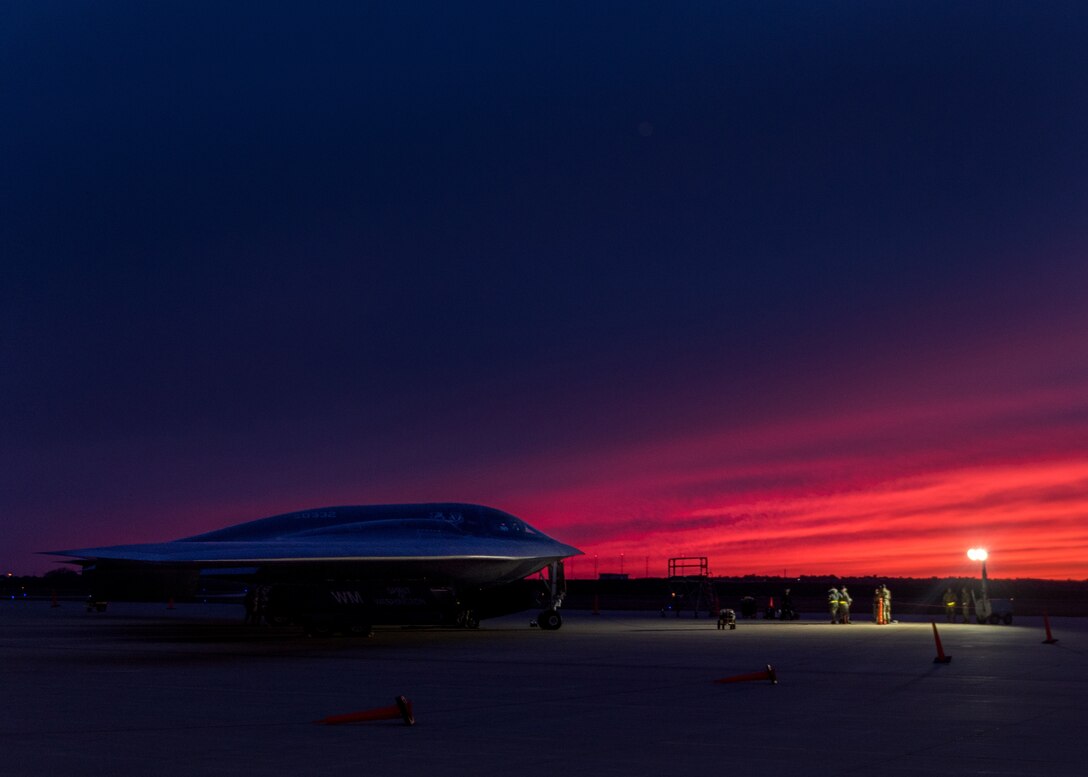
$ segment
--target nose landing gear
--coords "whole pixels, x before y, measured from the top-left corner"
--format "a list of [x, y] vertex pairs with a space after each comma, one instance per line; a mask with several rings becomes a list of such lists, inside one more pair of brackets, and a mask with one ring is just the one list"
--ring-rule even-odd
[[548, 566], [549, 604], [538, 616], [536, 620], [530, 625], [535, 625], [544, 630], [558, 630], [562, 625], [562, 619], [558, 611], [565, 596], [565, 577], [563, 561], [556, 561]]

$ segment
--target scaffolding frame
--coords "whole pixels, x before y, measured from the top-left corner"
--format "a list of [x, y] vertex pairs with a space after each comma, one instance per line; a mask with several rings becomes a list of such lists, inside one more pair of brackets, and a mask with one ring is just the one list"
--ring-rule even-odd
[[[698, 557], [676, 557], [668, 559], [668, 577], [671, 579], [679, 577], [687, 578], [694, 577], [700, 577], [709, 578], [709, 572], [708, 557], [704, 556]], [[692, 569], [697, 569], [698, 573], [691, 573]]]
[[676, 557], [668, 559], [668, 576], [670, 588], [670, 599], [667, 607], [662, 609], [662, 615], [670, 608], [678, 618], [683, 609], [691, 609], [694, 618], [698, 618], [701, 610], [706, 609], [709, 618], [716, 616], [718, 609], [718, 597], [710, 580], [708, 556]]

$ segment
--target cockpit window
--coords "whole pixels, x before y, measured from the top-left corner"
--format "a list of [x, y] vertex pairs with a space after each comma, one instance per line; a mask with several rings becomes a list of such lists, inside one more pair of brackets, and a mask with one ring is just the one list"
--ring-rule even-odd
[[434, 510], [427, 516], [432, 520], [443, 521], [460, 530], [472, 535], [515, 539], [528, 536], [540, 536], [538, 532], [516, 517], [498, 510], [461, 508], [463, 509], [452, 509]]
[[435, 520], [444, 521], [455, 527], [460, 528], [465, 525], [465, 517], [461, 511], [453, 510], [447, 511], [435, 511], [429, 514], [430, 519]]
[[491, 533], [501, 535], [515, 535], [519, 534], [523, 531], [523, 527], [520, 522], [510, 516], [504, 516], [500, 514], [493, 517], [490, 523], [489, 528]]

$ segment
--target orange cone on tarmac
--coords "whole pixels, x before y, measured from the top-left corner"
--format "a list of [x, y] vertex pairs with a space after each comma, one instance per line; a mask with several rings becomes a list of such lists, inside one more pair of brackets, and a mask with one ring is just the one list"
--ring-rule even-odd
[[722, 684], [748, 681], [765, 680], [769, 680], [773, 685], [778, 683], [775, 669], [768, 663], [764, 671], [750, 673], [721, 678], [714, 681], [717, 684]]
[[325, 725], [339, 725], [352, 723], [394, 719], [401, 718], [405, 724], [411, 726], [416, 724], [412, 710], [411, 702], [403, 696], [398, 696], [392, 706], [330, 716], [314, 722]]
[[951, 656], [945, 655], [943, 648], [935, 622], [931, 622], [933, 629], [934, 637], [937, 651], [937, 655], [934, 659], [933, 663], [940, 663], [945, 664], [951, 662]]
[[1044, 612], [1043, 616], [1046, 633], [1046, 639], [1043, 640], [1043, 644], [1053, 644], [1059, 640], [1053, 637], [1051, 631], [1048, 614]]

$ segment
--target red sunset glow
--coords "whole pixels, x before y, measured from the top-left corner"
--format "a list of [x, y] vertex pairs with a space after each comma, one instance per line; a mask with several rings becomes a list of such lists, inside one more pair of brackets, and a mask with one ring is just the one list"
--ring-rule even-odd
[[[709, 555], [713, 574], [815, 574], [913, 576], [954, 576], [978, 574], [964, 554], [969, 547], [984, 545], [991, 552], [990, 574], [1003, 577], [1084, 578], [1088, 573], [1088, 530], [1083, 519], [1088, 503], [1083, 490], [1088, 482], [1088, 463], [1065, 461], [951, 470], [883, 483], [861, 491], [730, 500], [728, 507], [690, 507], [670, 512], [663, 521], [635, 521], [624, 537], [622, 525], [612, 528], [619, 536], [587, 544], [603, 571], [617, 572], [621, 553], [632, 576], [643, 576], [647, 560], [651, 575], [663, 576], [668, 556]], [[592, 574], [585, 559], [575, 560], [575, 577]]]
[[[1061, 390], [1023, 388], [1015, 397], [983, 393], [975, 399], [904, 402], [892, 408], [829, 413], [818, 420], [798, 419], [629, 448], [600, 465], [574, 457], [563, 474], [578, 483], [550, 500], [538, 521], [581, 546], [601, 571], [618, 572], [622, 553], [629, 575], [664, 575], [669, 556], [709, 555], [713, 574], [956, 576], [978, 574], [964, 552], [975, 545], [990, 549], [992, 576], [1088, 579], [1088, 460], [1084, 453], [1086, 431], [1080, 418], [1081, 388], [1072, 386]], [[1031, 382], [1028, 372], [1048, 369], [1035, 360], [1016, 379], [1006, 370], [1006, 380]], [[575, 576], [592, 576], [594, 563], [581, 558], [574, 562]]]

